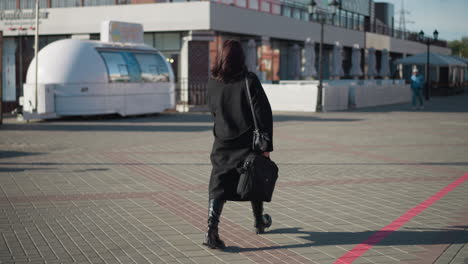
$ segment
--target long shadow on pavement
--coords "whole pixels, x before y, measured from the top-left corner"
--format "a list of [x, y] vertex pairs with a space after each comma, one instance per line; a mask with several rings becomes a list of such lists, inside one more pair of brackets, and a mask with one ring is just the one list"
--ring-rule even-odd
[[[378, 231], [348, 232], [319, 232], [303, 231], [298, 227], [292, 228], [274, 229], [268, 232], [268, 234], [293, 234], [304, 235], [297, 237], [311, 242], [306, 243], [253, 248], [242, 248], [235, 246], [228, 247], [226, 251], [235, 253], [244, 252], [283, 249], [291, 249], [308, 247], [321, 246], [354, 245], [359, 244]], [[452, 244], [454, 242], [462, 244], [468, 243], [468, 226], [451, 226], [444, 229], [436, 229], [428, 231], [389, 231], [389, 235], [377, 244], [380, 246], [416, 245]]]
[[6, 131], [15, 131], [19, 130], [24, 131], [56, 131], [79, 132], [90, 132], [88, 131], [96, 132], [101, 131], [124, 132], [198, 132], [211, 130], [213, 126], [187, 125], [173, 125], [169, 126], [153, 125], [142, 125], [130, 124], [126, 125], [124, 124], [120, 125], [114, 124], [111, 125], [103, 123], [87, 124], [75, 124], [71, 123], [65, 124], [55, 124], [48, 122], [50, 123], [21, 124], [6, 124], [2, 125], [1, 130]]
[[[118, 119], [112, 116], [110, 120], [100, 118], [95, 120], [74, 118], [70, 120], [66, 119], [52, 120], [29, 123], [6, 123], [0, 126], [0, 130], [7, 131], [68, 131], [72, 132], [77, 131], [89, 131], [96, 132], [101, 131], [124, 132], [199, 132], [212, 130], [212, 120], [210, 116], [206, 114], [190, 114], [171, 114], [165, 115], [163, 114], [151, 117], [133, 117], [135, 118], [122, 117]], [[287, 122], [291, 121], [310, 122], [351, 122], [364, 120], [353, 118], [325, 118], [308, 115], [276, 115], [273, 122]], [[204, 125], [196, 123], [206, 123]], [[147, 123], [155, 123], [150, 125]]]
[[46, 153], [34, 152], [14, 151], [0, 151], [0, 159], [3, 158], [14, 158], [23, 156], [40, 155], [44, 154]]
[[[59, 162], [61, 163], [51, 162], [0, 162], [0, 165], [18, 165], [41, 166], [53, 166], [51, 165], [60, 166], [76, 165], [85, 166], [119, 166], [123, 164], [127, 165], [136, 166], [192, 166], [190, 165], [199, 166], [211, 166], [211, 163], [167, 163], [169, 162], [161, 163], [142, 163], [138, 162], [118, 163], [87, 163], [79, 162], [75, 163], [71, 162], [67, 163]], [[395, 163], [285, 163], [277, 162], [277, 165], [286, 166], [298, 166], [296, 165], [307, 166], [309, 165], [314, 166], [348, 166], [346, 165], [355, 166], [357, 165], [362, 166], [377, 166], [375, 165], [392, 166], [424, 165], [433, 166], [468, 166], [468, 162], [427, 162]], [[102, 169], [93, 169], [96, 170], [104, 170]], [[209, 152], [207, 150], [207, 155]]]

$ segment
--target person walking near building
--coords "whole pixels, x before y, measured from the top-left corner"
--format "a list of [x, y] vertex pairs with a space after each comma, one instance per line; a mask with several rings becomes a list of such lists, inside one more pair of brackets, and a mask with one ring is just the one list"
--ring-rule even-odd
[[419, 73], [417, 68], [413, 68], [413, 73], [411, 77], [411, 81], [412, 99], [412, 106], [414, 111], [416, 109], [417, 99], [419, 102], [419, 109], [423, 109], [424, 108], [423, 101], [422, 92], [424, 84], [424, 77], [420, 74]]
[[[245, 63], [245, 57], [240, 42], [233, 40], [228, 40], [223, 43], [222, 49], [211, 71], [211, 77], [207, 85], [207, 97], [208, 105], [214, 121], [213, 135], [214, 141], [210, 157], [212, 165], [212, 170], [209, 185], [209, 196], [208, 229], [203, 244], [212, 249], [222, 249], [226, 247], [224, 243], [220, 238], [218, 232], [218, 225], [225, 201], [241, 201], [236, 191], [240, 176], [239, 171], [243, 164], [244, 160], [251, 151], [252, 145], [254, 126], [246, 89], [246, 78], [249, 83], [254, 110], [260, 131], [269, 136], [271, 140], [267, 150], [263, 155], [269, 158], [269, 154], [273, 149], [273, 127], [272, 112], [268, 99], [258, 78], [254, 73], [248, 72]], [[264, 233], [265, 228], [271, 227], [271, 216], [263, 213], [263, 201], [251, 201], [254, 218], [254, 227], [257, 234]]]

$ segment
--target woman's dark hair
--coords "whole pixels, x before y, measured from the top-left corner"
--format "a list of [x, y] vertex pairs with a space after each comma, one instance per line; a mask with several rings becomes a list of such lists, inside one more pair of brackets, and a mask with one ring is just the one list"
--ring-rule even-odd
[[211, 70], [213, 80], [214, 79], [226, 83], [232, 82], [243, 78], [247, 71], [245, 64], [245, 58], [243, 50], [239, 41], [233, 40], [226, 40], [223, 44], [223, 46], [220, 54], [217, 55], [216, 61], [214, 65]]

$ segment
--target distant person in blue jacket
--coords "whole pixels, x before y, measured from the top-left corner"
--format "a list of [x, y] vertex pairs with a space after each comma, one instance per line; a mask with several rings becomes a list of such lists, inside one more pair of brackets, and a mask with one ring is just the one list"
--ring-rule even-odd
[[417, 68], [415, 68], [411, 77], [411, 87], [413, 96], [412, 97], [412, 103], [413, 109], [416, 109], [417, 100], [419, 100], [419, 109], [423, 109], [424, 108], [423, 103], [422, 91], [424, 86], [424, 77], [420, 74], [419, 73]]

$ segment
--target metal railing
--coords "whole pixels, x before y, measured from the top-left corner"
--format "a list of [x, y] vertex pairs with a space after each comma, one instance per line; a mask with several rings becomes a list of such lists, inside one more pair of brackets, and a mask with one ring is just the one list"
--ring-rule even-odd
[[[425, 42], [419, 39], [419, 33], [417, 32], [408, 31], [404, 31], [397, 29], [384, 25], [374, 23], [370, 26], [366, 26], [366, 31], [382, 35], [385, 35], [390, 36], [394, 38], [412, 41], [418, 42], [425, 43]], [[443, 40], [438, 40], [431, 43], [431, 45], [434, 45], [444, 47], [448, 47], [448, 45], [447, 41]]]
[[[203, 1], [211, 1], [233, 6], [250, 9], [277, 15], [285, 16], [300, 20], [310, 21], [315, 21], [313, 17], [309, 17], [308, 8], [307, 4], [294, 0], [200, 0]], [[326, 24], [347, 28], [353, 30], [363, 31], [390, 36], [395, 38], [419, 42], [418, 36], [416, 32], [406, 31], [402, 31], [386, 25], [379, 24], [375, 22], [357, 20], [353, 18], [345, 18], [337, 16], [333, 19], [327, 19]], [[131, 0], [40, 0], [41, 8], [53, 8], [76, 7], [89, 6], [118, 5], [137, 4], [139, 3]], [[0, 11], [16, 9], [18, 2], [20, 8], [32, 8], [35, 0], [0, 0]], [[151, 0], [155, 3], [193, 1], [195, 0]], [[432, 45], [447, 47], [447, 41], [439, 40]], [[152, 1], [143, 1], [147, 3]], [[342, 22], [346, 19], [346, 23]]]
[[175, 94], [176, 104], [194, 105], [198, 106], [207, 104], [206, 98], [207, 92], [207, 82], [206, 77], [198, 80], [195, 78], [191, 78], [190, 80], [186, 78], [179, 78], [176, 83]]

